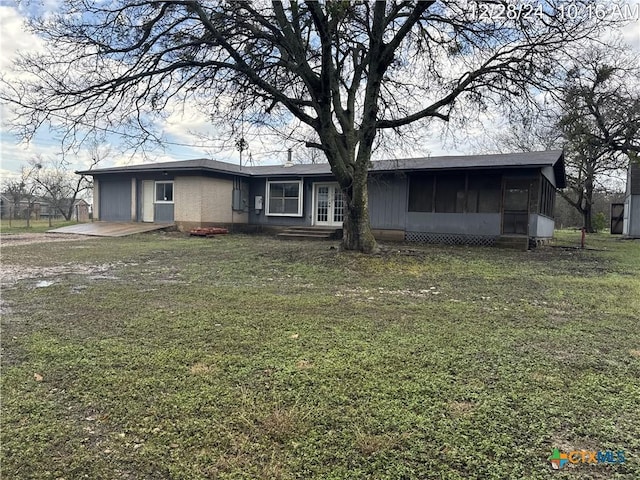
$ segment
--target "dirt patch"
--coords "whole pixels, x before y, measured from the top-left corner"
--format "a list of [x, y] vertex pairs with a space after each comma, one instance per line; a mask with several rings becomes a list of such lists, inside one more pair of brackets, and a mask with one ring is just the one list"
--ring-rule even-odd
[[32, 279], [36, 281], [33, 288], [41, 288], [49, 286], [55, 282], [56, 278], [65, 275], [73, 274], [91, 276], [88, 278], [92, 280], [101, 279], [113, 279], [118, 278], [111, 274], [114, 268], [124, 264], [120, 262], [115, 263], [95, 264], [67, 264], [51, 267], [31, 267], [19, 265], [4, 264], [0, 265], [0, 274], [2, 279], [1, 283], [4, 288], [21, 280]]
[[26, 233], [22, 234], [18, 234], [0, 235], [0, 242], [2, 248], [19, 245], [24, 245], [40, 243], [67, 241], [72, 241], [89, 240], [92, 238], [83, 235], [52, 233]]

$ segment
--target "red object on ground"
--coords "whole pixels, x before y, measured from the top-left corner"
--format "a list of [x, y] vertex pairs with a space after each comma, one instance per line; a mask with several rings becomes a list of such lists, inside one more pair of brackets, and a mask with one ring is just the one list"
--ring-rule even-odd
[[198, 227], [190, 230], [190, 235], [195, 236], [201, 236], [208, 237], [221, 234], [227, 234], [229, 233], [227, 228], [219, 227]]

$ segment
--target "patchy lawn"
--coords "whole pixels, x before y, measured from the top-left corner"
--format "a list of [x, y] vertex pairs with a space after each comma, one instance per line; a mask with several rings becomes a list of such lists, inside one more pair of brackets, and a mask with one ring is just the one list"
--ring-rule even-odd
[[[181, 479], [407, 479], [438, 478], [449, 479], [640, 478], [640, 244], [607, 236], [589, 236], [586, 251], [557, 247], [524, 252], [480, 248], [396, 245], [373, 257], [340, 252], [329, 243], [284, 242], [261, 236], [232, 236], [210, 239], [158, 233], [122, 238], [3, 247], [2, 338], [2, 478]], [[554, 450], [623, 450], [627, 461], [617, 465], [571, 465], [553, 473], [547, 459]], [[563, 232], [559, 245], [578, 246], [579, 233]]]
[[79, 222], [73, 221], [67, 221], [63, 219], [53, 219], [50, 226], [48, 220], [31, 220], [29, 225], [27, 228], [27, 223], [25, 219], [2, 219], [0, 222], [0, 231], [4, 235], [10, 234], [9, 235], [25, 233], [43, 233], [51, 229], [77, 224]]

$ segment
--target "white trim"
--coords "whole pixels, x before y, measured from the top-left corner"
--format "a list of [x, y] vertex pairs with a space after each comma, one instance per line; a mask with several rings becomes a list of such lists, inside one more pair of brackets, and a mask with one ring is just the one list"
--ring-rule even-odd
[[[317, 222], [317, 199], [318, 201], [317, 191], [318, 187], [326, 186], [334, 189], [340, 189], [338, 182], [314, 182], [312, 185], [312, 225], [317, 226], [340, 227], [342, 226], [344, 222], [333, 222], [333, 210], [335, 207], [335, 205], [331, 206], [333, 207], [327, 211], [328, 218], [327, 222]], [[331, 197], [330, 200], [332, 202], [335, 200]], [[332, 191], [330, 189], [329, 193]]]
[[[265, 207], [264, 211], [266, 216], [293, 217], [304, 217], [303, 206], [303, 197], [304, 191], [303, 184], [303, 180], [268, 180], [267, 178], [265, 186]], [[298, 213], [270, 213], [270, 185], [273, 184], [298, 184]]]
[[134, 176], [131, 180], [131, 221], [135, 222], [137, 219], [137, 180]]
[[[141, 200], [142, 204], [141, 215], [141, 222], [149, 222], [153, 223], [154, 219], [155, 190], [155, 180], [143, 180], [141, 183]], [[146, 201], [150, 199], [150, 202]]]
[[[159, 181], [155, 181], [154, 184], [154, 204], [174, 204], [174, 200], [173, 199], [175, 196], [175, 184], [173, 180], [163, 180]], [[169, 200], [157, 200], [157, 188], [158, 184], [172, 184], [172, 200], [168, 201]]]
[[93, 186], [93, 198], [92, 215], [91, 220], [95, 221], [99, 220], [100, 210], [100, 183], [99, 179], [94, 177]]

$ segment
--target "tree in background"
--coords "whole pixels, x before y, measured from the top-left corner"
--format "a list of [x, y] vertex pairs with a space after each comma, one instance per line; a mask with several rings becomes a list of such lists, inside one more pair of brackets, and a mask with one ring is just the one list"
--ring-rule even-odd
[[596, 196], [601, 197], [617, 189], [616, 178], [620, 178], [629, 161], [637, 161], [640, 144], [640, 59], [622, 45], [616, 44], [617, 55], [612, 55], [610, 47], [587, 48], [569, 64], [569, 68], [558, 73], [559, 87], [548, 93], [538, 105], [523, 105], [514, 109], [506, 130], [486, 140], [482, 146], [487, 151], [512, 152], [564, 148], [567, 177], [567, 188], [559, 192], [563, 199], [576, 210], [582, 219], [582, 226], [589, 232], [594, 232], [593, 213]]
[[594, 48], [581, 58], [581, 62], [569, 71], [563, 93], [565, 107], [563, 115], [559, 123], [567, 140], [582, 145], [588, 145], [614, 153], [622, 153], [633, 161], [637, 161], [640, 154], [640, 55], [631, 55], [624, 49], [620, 49], [620, 54], [613, 56], [603, 50]]
[[611, 175], [626, 169], [630, 160], [636, 161], [640, 152], [640, 59], [636, 56], [621, 54], [614, 58], [602, 49], [589, 49], [568, 73], [560, 95], [561, 113], [557, 123], [566, 144], [567, 190], [560, 194], [583, 216], [583, 227], [589, 232], [594, 232], [593, 219], [594, 191], [608, 191]]
[[[89, 191], [93, 188], [93, 184], [90, 178], [84, 175], [77, 175], [67, 169], [68, 165], [63, 161], [45, 161], [39, 158], [29, 162], [33, 165], [40, 165], [34, 176], [32, 181], [36, 184], [41, 193], [43, 198], [49, 205], [49, 225], [51, 226], [52, 217], [58, 213], [62, 215], [67, 222], [72, 219], [75, 203], [85, 192]], [[94, 159], [89, 169], [93, 168], [100, 161]]]
[[[611, 203], [624, 203], [624, 192], [614, 191], [611, 188], [606, 190], [596, 190], [593, 195], [593, 202], [592, 211], [595, 217], [599, 216], [605, 218], [605, 230], [609, 229], [611, 218]], [[557, 200], [554, 215], [557, 228], [564, 228], [570, 227], [574, 228], [580, 228], [583, 224], [583, 217], [575, 208], [566, 201], [564, 197], [560, 196]], [[597, 231], [602, 231], [602, 229], [594, 222], [594, 229]]]
[[[47, 212], [50, 226], [52, 221], [52, 217], [58, 214], [62, 215], [68, 222], [73, 218], [75, 202], [93, 189], [93, 183], [90, 177], [83, 175], [79, 176], [69, 169], [70, 163], [64, 158], [53, 160], [39, 156], [28, 161], [26, 165], [21, 168], [20, 177], [15, 179], [8, 179], [3, 182], [2, 191], [13, 199], [12, 211], [14, 216], [23, 215], [27, 221], [27, 227], [29, 227], [36, 200], [44, 202], [49, 207]], [[90, 157], [88, 170], [92, 169], [110, 155], [111, 149], [94, 141], [89, 148]], [[21, 211], [21, 205], [24, 201], [28, 202], [25, 211]]]
[[18, 218], [20, 211], [20, 207], [22, 200], [26, 195], [25, 189], [26, 185], [21, 179], [4, 179], [2, 187], [2, 192], [8, 196], [11, 201], [9, 205], [7, 205], [8, 211], [8, 219], [13, 219]]
[[[377, 249], [369, 224], [367, 181], [370, 158], [380, 134], [387, 138], [430, 120], [448, 121], [481, 112], [488, 104], [526, 98], [531, 87], [546, 88], [556, 64], [572, 47], [596, 37], [615, 20], [563, 15], [560, 0], [524, 5], [456, 1], [348, 2], [146, 1], [88, 2], [84, 0], [66, 0], [55, 14], [31, 21], [31, 29], [46, 41], [46, 52], [22, 57], [15, 64], [21, 80], [6, 83], [2, 98], [17, 106], [18, 119], [15, 124], [23, 136], [30, 137], [41, 124], [53, 125], [65, 131], [70, 139], [89, 128], [119, 131], [138, 142], [155, 140], [154, 123], [175, 101], [198, 107], [225, 126], [244, 121], [285, 132], [299, 129], [312, 131], [318, 140], [306, 146], [320, 150], [327, 159], [345, 197], [344, 248], [369, 252]], [[580, 9], [590, 4], [588, 0], [573, 0]], [[130, 134], [134, 126], [140, 134], [135, 137]]]
[[[4, 180], [2, 185], [3, 193], [8, 194], [12, 200], [12, 205], [9, 206], [9, 220], [24, 217], [26, 221], [26, 226], [30, 228], [31, 217], [35, 209], [37, 197], [39, 193], [39, 185], [34, 180], [40, 167], [36, 162], [27, 166], [22, 166], [20, 172], [20, 177], [12, 179], [10, 178]], [[26, 202], [26, 207], [23, 208], [23, 202]]]
[[[31, 165], [37, 167], [32, 180], [37, 186], [51, 207], [49, 214], [49, 222], [51, 226], [51, 218], [54, 212], [59, 213], [68, 221], [72, 219], [75, 203], [86, 193], [92, 191], [93, 185], [91, 178], [85, 175], [78, 175], [69, 170], [69, 163], [64, 156], [58, 160], [44, 160], [40, 157], [30, 161]], [[94, 140], [89, 146], [89, 160], [87, 170], [92, 170], [111, 155], [111, 148]]]

